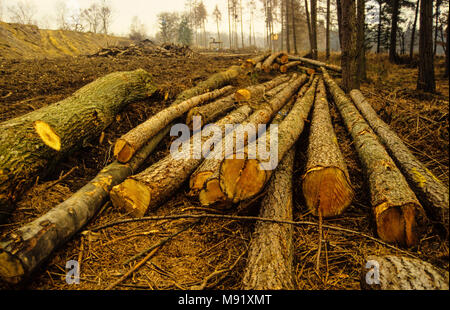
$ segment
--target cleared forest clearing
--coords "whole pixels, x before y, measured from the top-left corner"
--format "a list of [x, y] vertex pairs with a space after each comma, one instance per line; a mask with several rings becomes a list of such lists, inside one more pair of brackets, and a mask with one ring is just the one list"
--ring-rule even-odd
[[[216, 218], [222, 215], [257, 216], [265, 195], [260, 195], [227, 209], [202, 207], [198, 200], [189, 196], [189, 181], [185, 183], [157, 208], [149, 211], [146, 216], [172, 216], [180, 214], [192, 214], [193, 218], [164, 219], [160, 221], [132, 222], [101, 229], [94, 229], [130, 216], [106, 202], [88, 225], [70, 241], [58, 249], [43, 266], [39, 268], [23, 286], [32, 289], [104, 289], [122, 277], [147, 254], [134, 256], [167, 238], [165, 242], [140, 269], [114, 287], [122, 289], [190, 289], [194, 288], [241, 289], [252, 235], [257, 225], [252, 221], [235, 218]], [[203, 55], [195, 58], [122, 55], [117, 57], [80, 57], [31, 62], [6, 61], [1, 69], [4, 77], [0, 81], [1, 121], [9, 120], [63, 99], [93, 80], [115, 71], [129, 71], [141, 68], [151, 73], [158, 88], [150, 98], [132, 103], [121, 112], [99, 138], [85, 145], [60, 163], [50, 175], [33, 181], [33, 185], [17, 202], [17, 207], [10, 222], [1, 226], [3, 235], [39, 217], [69, 197], [93, 178], [104, 167], [114, 160], [114, 144], [117, 139], [153, 115], [167, 108], [181, 92], [234, 65], [242, 65], [247, 58]], [[318, 220], [308, 208], [302, 193], [302, 179], [307, 165], [311, 112], [297, 141], [292, 165], [293, 199], [293, 220], [312, 223], [292, 226], [293, 275], [290, 286], [297, 289], [359, 289], [361, 269], [369, 255], [382, 255], [387, 254], [417, 257], [448, 271], [448, 237], [441, 237], [430, 223], [412, 249], [394, 248], [367, 237], [377, 238], [376, 227], [372, 212], [369, 184], [352, 138], [347, 130], [338, 108], [328, 90], [330, 117], [354, 193], [353, 201], [340, 216], [323, 220], [323, 237], [318, 237]], [[443, 78], [443, 60], [438, 59], [436, 69], [437, 94], [418, 93], [413, 86], [417, 78], [417, 69], [389, 64], [386, 56], [368, 56], [367, 62], [368, 81], [362, 84], [361, 91], [380, 117], [395, 131], [417, 158], [439, 179], [448, 187], [448, 102], [449, 98], [448, 79]], [[268, 81], [281, 74], [278, 69], [270, 72], [258, 71], [240, 75], [230, 83], [236, 90]], [[137, 173], [169, 156], [171, 137], [165, 136]], [[65, 283], [66, 262], [73, 259], [80, 261], [81, 280], [79, 285], [70, 286]], [[287, 73], [297, 72], [299, 76], [309, 71], [292, 67]], [[317, 258], [319, 239], [323, 242], [317, 271]], [[205, 212], [215, 214], [210, 218], [195, 218]], [[354, 231], [349, 233], [331, 228], [326, 225]], [[331, 62], [338, 65], [338, 55], [332, 55]], [[315, 68], [315, 76], [321, 76], [320, 69]], [[334, 80], [339, 83], [339, 75], [334, 75]]]

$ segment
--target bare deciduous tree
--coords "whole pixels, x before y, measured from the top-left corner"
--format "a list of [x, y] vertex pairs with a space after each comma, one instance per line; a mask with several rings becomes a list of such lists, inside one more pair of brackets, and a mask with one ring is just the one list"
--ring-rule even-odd
[[56, 12], [56, 17], [57, 27], [62, 30], [68, 30], [70, 29], [69, 22], [69, 11], [67, 6], [65, 2], [63, 1], [58, 1], [55, 6]]
[[101, 22], [102, 31], [104, 34], [108, 34], [108, 32], [110, 25], [112, 21], [112, 14], [113, 12], [111, 4], [106, 0], [102, 0], [102, 1], [99, 5], [99, 14]]
[[219, 23], [222, 19], [222, 14], [219, 9], [217, 3], [215, 7], [215, 8], [212, 14], [213, 14], [215, 22], [216, 22], [217, 27], [217, 31], [218, 41], [220, 41], [220, 34], [219, 27]]
[[100, 13], [100, 9], [98, 5], [94, 3], [89, 8], [82, 10], [82, 14], [81, 15], [84, 21], [88, 24], [89, 28], [89, 32], [90, 31], [94, 33], [97, 33], [100, 27], [101, 22]]
[[137, 16], [133, 16], [131, 24], [129, 37], [133, 40], [140, 41], [144, 40], [147, 36], [146, 32], [146, 28], [145, 26], [140, 20]]
[[11, 21], [15, 23], [26, 24], [36, 24], [34, 18], [37, 12], [37, 8], [33, 1], [29, 0], [21, 0], [8, 7], [8, 11]]
[[172, 43], [176, 42], [178, 31], [178, 29], [179, 17], [177, 13], [163, 12], [161, 12], [158, 16], [159, 26], [160, 30], [158, 34], [159, 39], [163, 42], [166, 43]]

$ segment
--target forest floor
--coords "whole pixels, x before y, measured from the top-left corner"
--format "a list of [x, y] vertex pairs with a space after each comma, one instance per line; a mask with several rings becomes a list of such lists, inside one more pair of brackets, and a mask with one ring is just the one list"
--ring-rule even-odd
[[[219, 219], [186, 219], [140, 222], [118, 225], [95, 232], [89, 229], [128, 217], [107, 202], [94, 219], [65, 245], [57, 250], [28, 281], [18, 286], [12, 286], [0, 282], [0, 288], [53, 289], [104, 289], [126, 272], [139, 260], [124, 264], [131, 257], [188, 225], [193, 225], [159, 249], [151, 260], [116, 288], [121, 289], [189, 289], [202, 284], [209, 289], [239, 289], [246, 262], [246, 253], [254, 226], [253, 222]], [[57, 169], [44, 179], [37, 179], [34, 186], [20, 199], [10, 223], [0, 226], [0, 234], [8, 232], [34, 219], [69, 197], [98, 173], [104, 166], [112, 161], [112, 145], [116, 139], [155, 113], [165, 108], [178, 93], [217, 72], [241, 61], [240, 56], [224, 57], [209, 54], [190, 58], [180, 57], [125, 56], [115, 57], [70, 57], [47, 60], [7, 60], [0, 63], [0, 122], [21, 115], [65, 98], [84, 85], [110, 72], [142, 68], [152, 73], [161, 90], [152, 98], [129, 105], [106, 131], [102, 142], [96, 141], [74, 153], [60, 164]], [[354, 202], [341, 217], [325, 220], [325, 224], [350, 229], [359, 233], [351, 234], [325, 228], [319, 273], [315, 268], [318, 245], [317, 226], [303, 226], [294, 228], [294, 264], [296, 289], [359, 289], [360, 278], [366, 256], [373, 254], [392, 254], [416, 256], [446, 270], [449, 266], [449, 250], [448, 239], [442, 239], [430, 226], [422, 237], [418, 247], [407, 251], [391, 248], [367, 238], [364, 234], [375, 236], [368, 186], [359, 159], [336, 108], [332, 104], [331, 109], [333, 122], [340, 146], [346, 159], [356, 196]], [[390, 65], [386, 56], [370, 55], [368, 59], [368, 79], [360, 88], [382, 118], [394, 129], [420, 160], [440, 179], [448, 185], [449, 179], [448, 129], [449, 97], [448, 79], [443, 78], [443, 59], [436, 59], [437, 94], [416, 92], [417, 69], [403, 65]], [[300, 183], [306, 157], [308, 130], [307, 125], [297, 145], [294, 181], [294, 220], [318, 221], [307, 211], [302, 197]], [[164, 215], [206, 212], [197, 201], [185, 195], [188, 189], [186, 183], [171, 199], [147, 215]], [[69, 285], [65, 283], [66, 263], [69, 259], [80, 261], [81, 280], [79, 285]], [[170, 137], [166, 137], [142, 167], [147, 167], [169, 153]], [[239, 78], [234, 85], [243, 87], [272, 77], [269, 73]], [[241, 211], [239, 215], [258, 215], [258, 199]], [[54, 185], [49, 185], [75, 167], [69, 175]], [[339, 64], [338, 55], [333, 55], [330, 62]], [[206, 210], [221, 214], [221, 210]], [[229, 209], [226, 214], [237, 214]], [[216, 276], [207, 277], [217, 270]]]

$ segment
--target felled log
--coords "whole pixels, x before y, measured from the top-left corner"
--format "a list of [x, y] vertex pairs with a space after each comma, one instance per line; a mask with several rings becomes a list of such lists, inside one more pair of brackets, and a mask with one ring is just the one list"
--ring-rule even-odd
[[[178, 189], [203, 160], [202, 153], [195, 157], [196, 147], [196, 140], [200, 141], [201, 148], [208, 137], [202, 137], [202, 132], [198, 132], [190, 138], [189, 144], [189, 148], [184, 149], [177, 159], [170, 154], [163, 159], [154, 164], [140, 173], [127, 178], [124, 182], [112, 188], [110, 195], [113, 205], [118, 208], [125, 210], [135, 217], [140, 217], [144, 215], [149, 208], [155, 208]], [[239, 123], [246, 119], [252, 110], [249, 106], [242, 106], [229, 114], [214, 124], [222, 130], [222, 136], [225, 131], [225, 125]]]
[[386, 148], [401, 170], [412, 187], [425, 210], [429, 218], [439, 225], [444, 225], [445, 229], [448, 235], [449, 215], [449, 189], [422, 164], [411, 152], [394, 131], [390, 129], [389, 125], [380, 119], [377, 114], [359, 90], [352, 90], [350, 94], [353, 101], [359, 110]]
[[340, 215], [344, 210], [352, 201], [354, 195], [345, 161], [338, 144], [331, 120], [328, 104], [326, 90], [322, 78], [318, 85], [312, 116], [308, 148], [308, 158], [306, 166], [306, 171], [303, 177], [302, 187], [307, 207], [317, 216], [330, 217]]
[[[250, 244], [247, 262], [243, 278], [243, 289], [250, 290], [267, 290], [294, 289], [293, 270], [293, 229], [292, 225], [257, 222]], [[261, 203], [260, 217], [282, 220], [292, 220], [293, 216], [292, 189], [292, 180], [295, 150], [292, 149], [288, 151], [272, 176], [267, 188], [267, 192]]]
[[272, 67], [273, 64], [276, 58], [280, 57], [280, 58], [283, 63], [286, 63], [288, 60], [287, 54], [283, 52], [275, 52], [266, 58], [262, 64], [262, 70], [263, 70], [268, 73], [269, 72], [271, 71]]
[[[190, 194], [195, 196], [198, 192], [200, 202], [204, 207], [215, 203], [224, 201], [224, 197], [219, 185], [219, 174], [218, 174], [220, 163], [226, 155], [225, 141], [223, 138], [222, 145], [221, 154], [216, 153], [219, 151], [213, 151], [192, 175], [190, 179]], [[306, 80], [306, 75], [303, 75], [290, 83], [278, 94], [273, 97], [268, 103], [263, 105], [250, 116], [246, 121], [242, 123], [243, 126], [250, 125], [256, 126], [259, 124], [267, 124], [272, 119], [276, 112], [280, 110], [289, 100], [295, 92]], [[229, 135], [234, 136], [236, 131], [232, 131]], [[244, 137], [244, 144], [249, 143], [245, 139], [249, 137]]]
[[371, 202], [377, 226], [377, 231], [380, 238], [386, 242], [398, 244], [409, 247], [416, 245], [420, 234], [419, 230], [424, 216], [423, 210], [414, 193], [409, 186], [406, 180], [378, 139], [376, 135], [364, 119], [352, 102], [328, 74], [327, 70], [322, 68], [325, 81], [349, 133], [351, 134], [354, 144], [367, 176], [370, 189]]
[[[316, 87], [318, 80], [316, 77], [309, 89], [304, 96], [298, 99], [289, 113], [278, 127], [277, 158], [262, 159], [259, 153], [255, 158], [249, 158], [248, 149], [253, 149], [249, 144], [247, 146], [224, 159], [220, 164], [219, 175], [220, 187], [227, 198], [234, 203], [248, 199], [256, 195], [261, 192], [276, 167], [286, 153], [294, 144], [302, 132], [304, 127], [304, 122], [314, 101]], [[266, 143], [267, 149], [270, 149], [270, 135], [268, 130], [263, 135], [251, 143], [253, 144]], [[266, 169], [262, 168], [266, 165]]]
[[290, 54], [289, 59], [289, 61], [300, 61], [303, 63], [315, 66], [319, 68], [322, 67], [326, 68], [326, 69], [340, 73], [342, 73], [342, 69], [340, 66], [336, 66], [336, 65], [326, 63], [311, 59], [298, 56], [291, 56]]
[[54, 250], [65, 243], [77, 232], [89, 222], [104, 204], [112, 187], [120, 183], [138, 169], [140, 166], [168, 132], [170, 128], [166, 128], [140, 149], [128, 163], [124, 164], [114, 161], [99, 172], [97, 176], [66, 200], [53, 208], [42, 216], [10, 233], [0, 241], [0, 275], [6, 282], [17, 283], [28, 276], [51, 255]]
[[254, 67], [258, 63], [263, 62], [267, 57], [271, 55], [271, 52], [266, 52], [262, 54], [252, 58], [248, 59], [244, 62], [244, 67], [249, 69]]
[[140, 147], [145, 144], [147, 140], [156, 135], [160, 131], [171, 123], [172, 121], [181, 116], [192, 108], [207, 101], [215, 99], [231, 91], [232, 86], [228, 86], [200, 95], [191, 98], [178, 104], [169, 107], [152, 116], [147, 120], [117, 139], [114, 146], [114, 155], [118, 161], [124, 163], [128, 162]]
[[280, 72], [285, 73], [287, 72], [289, 68], [292, 68], [297, 66], [301, 64], [301, 62], [299, 61], [293, 61], [289, 62], [280, 66], [280, 68], [279, 66]]
[[152, 81], [151, 75], [144, 70], [140, 69], [135, 71], [111, 73], [81, 88], [71, 96], [61, 101], [7, 121], [0, 123], [0, 222], [4, 221], [13, 210], [13, 203], [22, 192], [32, 184], [37, 176], [44, 177], [58, 161], [91, 139], [98, 137], [101, 133], [115, 118], [119, 111], [131, 102], [145, 98], [154, 93], [157, 89]]
[[379, 256], [371, 255], [366, 258], [366, 262], [362, 269], [360, 285], [362, 289], [369, 290], [449, 290], [449, 275], [448, 271], [437, 267], [427, 262], [415, 258], [394, 256], [392, 255]]
[[192, 127], [192, 121], [194, 116], [200, 116], [202, 121], [201, 125], [203, 126], [221, 116], [236, 106], [236, 102], [240, 102], [247, 101], [261, 93], [261, 94], [288, 80], [290, 78], [279, 76], [267, 82], [251, 86], [244, 89], [239, 89], [233, 94], [217, 100], [205, 105], [193, 108], [187, 113], [186, 122], [188, 126]]

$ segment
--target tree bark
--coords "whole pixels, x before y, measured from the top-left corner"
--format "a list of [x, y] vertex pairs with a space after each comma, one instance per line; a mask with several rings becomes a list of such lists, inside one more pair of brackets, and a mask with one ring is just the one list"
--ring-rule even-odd
[[[244, 272], [243, 285], [243, 289], [250, 290], [265, 290], [294, 289], [293, 270], [293, 227], [290, 225], [257, 222], [250, 244], [246, 268]], [[290, 149], [283, 159], [273, 175], [269, 183], [266, 195], [261, 203], [260, 217], [282, 220], [293, 220], [293, 204], [292, 202], [293, 188], [292, 180], [294, 165], [295, 149]]]
[[441, 0], [436, 0], [435, 3], [436, 3], [435, 18], [435, 23], [434, 40], [433, 55], [436, 56], [437, 48], [438, 30], [439, 20], [440, 8]]
[[326, 60], [329, 60], [330, 56], [330, 0], [327, 0], [326, 15]]
[[247, 88], [237, 90], [234, 95], [237, 102], [253, 100], [252, 101], [260, 100], [263, 95], [270, 96], [279, 92], [285, 86], [281, 86], [282, 84], [287, 83], [290, 78], [289, 76], [283, 76], [281, 75], [267, 82], [247, 87]]
[[392, 3], [392, 19], [390, 36], [389, 55], [389, 60], [392, 64], [397, 62], [397, 55], [396, 51], [397, 43], [397, 34], [398, 24], [399, 12], [400, 0], [393, 0]]
[[355, 0], [341, 0], [342, 12], [342, 52], [341, 56], [342, 78], [342, 88], [347, 92], [353, 89], [359, 89], [360, 83], [358, 73], [357, 51], [356, 24], [356, 15]]
[[321, 62], [316, 60], [313, 60], [308, 58], [293, 56], [289, 56], [289, 60], [292, 61], [300, 61], [306, 64], [311, 65], [318, 67], [318, 68], [323, 67], [327, 69], [335, 72], [342, 73], [342, 68], [338, 66]]
[[450, 48], [450, 17], [447, 17], [447, 21], [446, 38], [445, 60], [445, 70], [444, 77], [448, 78], [449, 76], [449, 68], [450, 64], [449, 60]]
[[415, 15], [411, 34], [410, 47], [410, 52], [409, 59], [410, 57], [410, 62], [412, 62], [414, 53], [414, 46], [416, 29], [417, 25], [417, 21], [420, 3], [420, 0], [417, 0], [416, 4]]
[[435, 92], [435, 87], [434, 60], [432, 41], [432, 21], [433, 1], [420, 1], [420, 26], [419, 49], [419, 67], [417, 87], [418, 90], [422, 90], [426, 92]]
[[381, 31], [382, 23], [381, 18], [383, 10], [382, 9], [382, 2], [381, 0], [377, 0], [379, 6], [378, 15], [379, 20], [378, 21], [377, 39], [377, 52], [375, 53], [379, 54], [381, 51]]
[[294, 0], [291, 0], [291, 12], [292, 26], [293, 40], [294, 54], [298, 55], [297, 40], [297, 35], [295, 19], [296, 19], [295, 12], [296, 10]]
[[262, 64], [262, 69], [267, 73], [271, 71], [273, 62], [279, 57], [283, 63], [286, 63], [288, 60], [288, 56], [285, 52], [281, 51], [280, 52], [276, 52], [271, 54], [270, 56], [266, 58]]
[[286, 49], [289, 54], [291, 52], [290, 37], [290, 26], [289, 19], [290, 21], [289, 14], [289, 0], [284, 0], [285, 4], [285, 10], [286, 28]]
[[338, 144], [331, 120], [328, 104], [326, 90], [323, 80], [321, 79], [317, 89], [311, 123], [308, 150], [308, 158], [306, 166], [306, 171], [303, 177], [302, 187], [307, 207], [312, 211], [313, 215], [317, 216], [320, 214], [324, 217], [331, 217], [340, 215], [352, 201], [354, 195], [345, 161]]
[[[135, 217], [143, 217], [149, 208], [155, 208], [173, 193], [188, 179], [190, 174], [198, 167], [203, 160], [202, 153], [195, 157], [196, 149], [196, 138], [200, 141], [202, 149], [208, 137], [202, 137], [202, 132], [198, 132], [192, 136], [189, 142], [189, 148], [181, 154], [180, 158], [175, 158], [170, 154], [163, 159], [138, 174], [129, 177], [122, 183], [113, 187], [110, 193], [112, 203], [117, 208], [125, 210]], [[248, 106], [242, 106], [229, 114], [214, 124], [224, 133], [226, 124], [235, 124], [244, 121], [253, 110]]]
[[[366, 262], [369, 262], [376, 266], [377, 270], [373, 270], [377, 275], [379, 284], [373, 283], [374, 277], [367, 275], [370, 270], [364, 265], [362, 269], [361, 278], [361, 288], [367, 290], [449, 290], [449, 275], [448, 271], [436, 267], [431, 264], [416, 258], [404, 257], [390, 255], [380, 256], [371, 255], [366, 258]], [[369, 278], [367, 282], [366, 277]]]
[[312, 43], [312, 58], [315, 60], [319, 59], [318, 58], [318, 54], [317, 37], [317, 0], [310, 0], [311, 6], [311, 25]]
[[338, 23], [338, 32], [339, 38], [340, 48], [342, 51], [342, 15], [342, 11], [341, 0], [336, 0], [337, 19]]
[[[204, 206], [220, 203], [229, 203], [219, 183], [219, 172], [220, 164], [227, 155], [225, 145], [226, 140], [222, 140], [222, 153], [212, 152], [204, 162], [195, 172], [191, 177], [190, 184], [192, 196], [198, 193], [200, 202]], [[242, 125], [244, 126], [249, 125], [267, 124], [278, 110], [283, 107], [293, 94], [306, 80], [306, 75], [302, 75], [301, 77], [291, 82], [287, 83], [282, 91], [269, 101], [270, 102], [254, 112]], [[236, 131], [234, 129], [230, 134], [234, 140]], [[250, 142], [245, 136], [244, 146]]]
[[34, 181], [37, 176], [42, 177], [47, 174], [57, 162], [91, 139], [98, 137], [105, 128], [112, 122], [119, 111], [131, 102], [148, 97], [157, 90], [152, 81], [150, 74], [143, 70], [138, 70], [127, 72], [118, 72], [107, 75], [85, 86], [64, 100], [16, 118], [0, 123], [0, 222], [5, 221], [14, 208], [13, 203]]
[[323, 69], [325, 81], [348, 131], [352, 136], [355, 148], [361, 161], [367, 177], [370, 190], [371, 200], [379, 237], [384, 241], [410, 247], [417, 244], [421, 233], [420, 229], [425, 218], [423, 210], [415, 195], [405, 179], [370, 127], [366, 122], [352, 102], [330, 77], [327, 72]]
[[64, 244], [77, 232], [88, 223], [105, 203], [113, 186], [120, 183], [138, 169], [168, 132], [169, 127], [161, 132], [138, 151], [131, 161], [125, 164], [115, 161], [101, 170], [97, 176], [66, 200], [53, 208], [42, 216], [10, 233], [0, 241], [0, 275], [6, 282], [17, 283], [27, 277], [43, 263], [52, 253], [55, 249]]
[[114, 148], [114, 155], [118, 161], [124, 163], [128, 162], [141, 146], [144, 145], [146, 141], [157, 134], [161, 130], [170, 124], [172, 121], [181, 116], [192, 108], [203, 103], [217, 98], [229, 92], [232, 88], [232, 86], [227, 86], [220, 89], [197, 96], [191, 98], [176, 105], [172, 105], [156, 114], [119, 138], [116, 142]]
[[279, 67], [280, 71], [280, 72], [285, 73], [287, 72], [289, 68], [293, 68], [299, 65], [301, 65], [301, 61], [293, 61], [289, 62]]
[[310, 55], [313, 55], [313, 41], [311, 24], [311, 20], [308, 7], [308, 0], [305, 0], [305, 12], [307, 24], [308, 32], [310, 47]]
[[419, 200], [427, 213], [428, 217], [441, 226], [444, 226], [448, 235], [449, 213], [449, 189], [431, 173], [410, 151], [400, 138], [390, 129], [389, 125], [382, 121], [359, 90], [352, 90], [350, 94], [353, 101], [361, 113], [375, 132], [403, 173], [415, 192]]
[[[220, 187], [229, 201], [236, 203], [251, 198], [260, 193], [269, 179], [273, 171], [286, 153], [294, 144], [302, 132], [304, 127], [304, 119], [307, 119], [310, 109], [313, 104], [318, 78], [316, 78], [309, 89], [304, 96], [298, 99], [289, 113], [283, 121], [278, 125], [277, 158], [271, 158], [263, 159], [259, 153], [255, 158], [249, 158], [248, 150], [259, 143], [265, 143], [268, 149], [270, 149], [270, 143], [275, 143], [270, 141], [270, 135], [267, 131], [259, 138], [240, 150], [236, 150], [233, 155], [226, 158], [220, 163], [219, 176]], [[240, 154], [244, 156], [237, 156]]]
[[267, 52], [260, 55], [250, 59], [247, 59], [244, 64], [246, 68], [250, 68], [254, 67], [257, 63], [262, 62], [268, 57], [271, 55], [271, 52]]
[[357, 42], [358, 54], [357, 52], [358, 57], [357, 61], [358, 75], [360, 80], [365, 80], [367, 76], [366, 75], [366, 62], [365, 31], [365, 4], [366, 0], [357, 0]]

